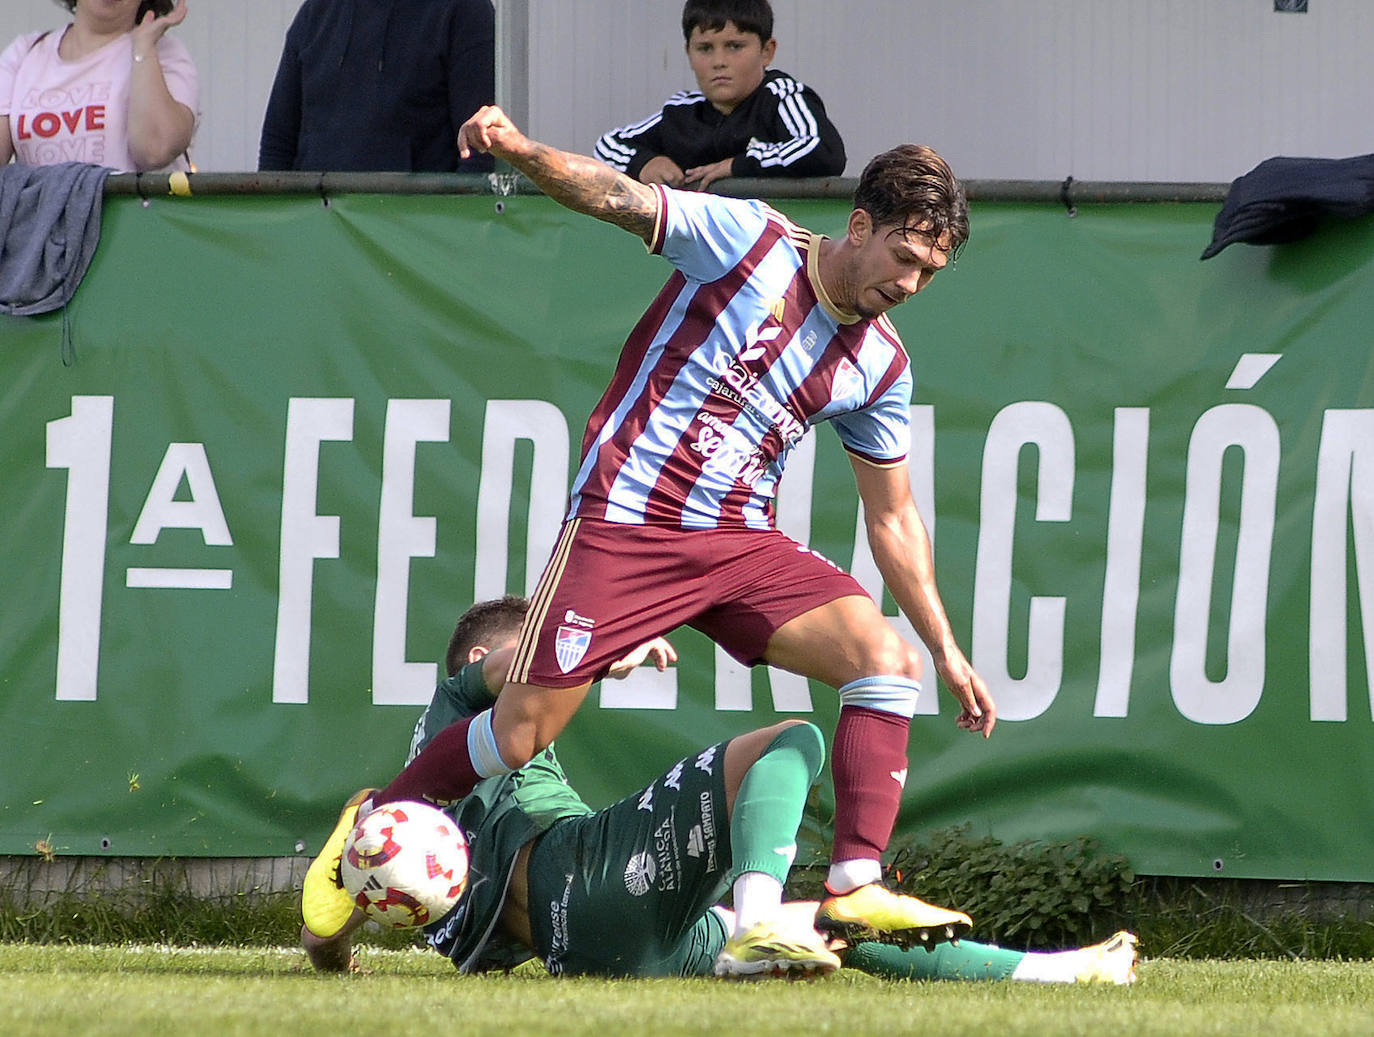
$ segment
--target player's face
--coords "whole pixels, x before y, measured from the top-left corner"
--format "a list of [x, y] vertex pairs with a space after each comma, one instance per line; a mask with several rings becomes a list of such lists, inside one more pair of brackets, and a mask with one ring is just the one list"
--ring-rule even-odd
[[731, 22], [727, 21], [723, 29], [717, 30], [694, 29], [687, 44], [689, 62], [700, 89], [711, 104], [722, 113], [728, 114], [759, 87], [776, 50], [776, 41], [771, 39], [764, 43], [757, 34], [742, 32]]
[[856, 210], [851, 217], [850, 236], [854, 249], [848, 286], [852, 292], [847, 308], [865, 318], [872, 319], [900, 304], [926, 287], [935, 274], [946, 266], [949, 260], [950, 243], [947, 237], [937, 241], [917, 228], [889, 225], [874, 226], [864, 210]]

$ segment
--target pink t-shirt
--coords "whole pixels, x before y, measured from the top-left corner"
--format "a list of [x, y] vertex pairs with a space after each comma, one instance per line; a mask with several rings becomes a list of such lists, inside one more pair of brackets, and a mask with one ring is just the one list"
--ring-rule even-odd
[[[106, 166], [119, 171], [136, 171], [136, 165], [128, 150], [127, 119], [132, 69], [132, 38], [127, 33], [75, 62], [61, 59], [57, 49], [65, 30], [54, 30], [46, 35], [31, 33], [16, 38], [0, 56], [0, 116], [7, 116], [16, 160], [29, 165], [46, 165], [74, 161]], [[198, 115], [198, 81], [194, 64], [185, 45], [171, 35], [164, 35], [157, 44], [158, 57], [170, 95]], [[182, 154], [166, 169], [188, 170], [187, 158]]]

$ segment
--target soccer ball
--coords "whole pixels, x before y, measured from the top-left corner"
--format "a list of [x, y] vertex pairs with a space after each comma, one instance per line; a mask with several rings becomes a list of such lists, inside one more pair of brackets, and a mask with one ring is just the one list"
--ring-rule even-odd
[[384, 927], [398, 929], [419, 927], [442, 918], [456, 903], [465, 889], [469, 857], [467, 841], [456, 823], [435, 807], [416, 802], [394, 802], [375, 810], [360, 820], [346, 840], [340, 864], [340, 874], [345, 889], [363, 911]]

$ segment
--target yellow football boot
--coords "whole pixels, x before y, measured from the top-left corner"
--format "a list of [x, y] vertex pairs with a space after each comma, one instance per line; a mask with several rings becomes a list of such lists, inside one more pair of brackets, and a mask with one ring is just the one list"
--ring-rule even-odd
[[309, 866], [304, 879], [302, 893], [302, 913], [305, 926], [316, 936], [325, 939], [335, 936], [350, 918], [354, 908], [353, 900], [343, 887], [340, 875], [340, 863], [345, 843], [356, 823], [359, 806], [376, 793], [377, 789], [367, 788], [359, 791], [349, 798], [340, 814], [336, 825], [319, 854]]

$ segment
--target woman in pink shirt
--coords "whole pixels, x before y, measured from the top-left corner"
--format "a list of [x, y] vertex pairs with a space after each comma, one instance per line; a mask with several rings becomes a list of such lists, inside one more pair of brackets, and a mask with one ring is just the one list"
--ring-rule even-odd
[[13, 159], [32, 166], [74, 161], [106, 166], [120, 171], [189, 170], [188, 148], [196, 125], [198, 86], [196, 70], [185, 45], [165, 33], [186, 18], [186, 0], [182, 0], [111, 0], [57, 0], [74, 15], [66, 29], [21, 35], [0, 54], [0, 165]]

